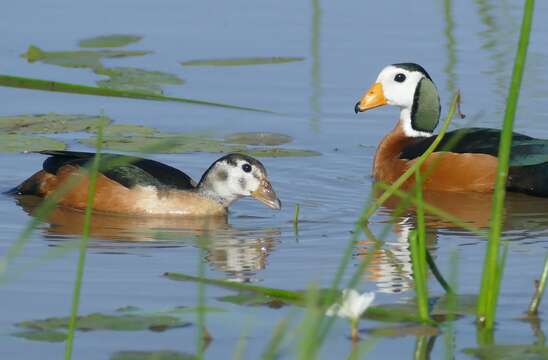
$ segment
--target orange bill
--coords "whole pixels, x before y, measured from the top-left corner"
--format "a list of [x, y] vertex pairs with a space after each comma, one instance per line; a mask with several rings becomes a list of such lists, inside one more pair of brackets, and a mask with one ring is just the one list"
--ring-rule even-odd
[[383, 89], [381, 83], [374, 83], [371, 87], [361, 98], [355, 106], [355, 113], [361, 112], [381, 106], [386, 105], [387, 101], [384, 95]]

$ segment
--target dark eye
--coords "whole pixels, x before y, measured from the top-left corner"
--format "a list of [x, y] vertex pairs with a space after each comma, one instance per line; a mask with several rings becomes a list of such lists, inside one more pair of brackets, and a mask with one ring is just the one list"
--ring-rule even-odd
[[242, 170], [247, 173], [251, 172], [252, 168], [251, 165], [246, 163], [242, 165]]
[[406, 76], [402, 73], [398, 73], [394, 78], [395, 81], [398, 82], [402, 83], [403, 82], [406, 80]]

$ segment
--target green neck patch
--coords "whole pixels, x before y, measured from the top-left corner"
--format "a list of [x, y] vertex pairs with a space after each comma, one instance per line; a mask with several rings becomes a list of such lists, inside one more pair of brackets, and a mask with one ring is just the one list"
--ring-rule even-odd
[[429, 79], [425, 77], [418, 84], [414, 94], [413, 104], [411, 112], [411, 125], [414, 130], [432, 133], [438, 124], [441, 111], [441, 107], [438, 92], [433, 82]]

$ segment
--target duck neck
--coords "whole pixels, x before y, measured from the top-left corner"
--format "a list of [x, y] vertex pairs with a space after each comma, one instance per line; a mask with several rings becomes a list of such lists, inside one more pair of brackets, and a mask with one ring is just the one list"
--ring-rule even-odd
[[234, 194], [227, 191], [223, 191], [224, 188], [221, 186], [205, 179], [205, 181], [200, 182], [197, 187], [196, 191], [202, 195], [212, 200], [217, 202], [226, 208], [227, 208], [235, 201], [239, 199], [239, 196]]
[[432, 135], [432, 133], [423, 131], [415, 130], [413, 127], [412, 111], [409, 107], [405, 107], [401, 109], [400, 116], [400, 123], [404, 134], [408, 137], [428, 137]]

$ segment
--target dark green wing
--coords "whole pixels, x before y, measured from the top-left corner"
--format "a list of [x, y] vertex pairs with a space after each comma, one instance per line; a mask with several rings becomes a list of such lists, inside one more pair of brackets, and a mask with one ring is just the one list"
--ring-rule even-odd
[[[179, 189], [190, 189], [195, 188], [196, 184], [194, 180], [180, 170], [153, 160], [116, 154], [103, 153], [101, 166], [106, 169], [101, 171], [102, 174], [128, 188], [131, 188], [137, 185], [163, 187]], [[94, 158], [95, 154], [86, 152], [60, 151], [42, 151], [38, 153], [51, 156], [43, 162], [43, 169], [47, 172], [55, 174], [61, 166], [68, 165], [85, 166]]]
[[[496, 157], [498, 153], [498, 149], [501, 131], [496, 129], [480, 128], [466, 128], [453, 131], [447, 133], [438, 146], [434, 151], [448, 151], [458, 153], [478, 153], [491, 155]], [[510, 166], [525, 166], [536, 165], [548, 162], [548, 140], [538, 139], [518, 133], [513, 134], [510, 162]], [[410, 160], [418, 157], [424, 153], [434, 140], [435, 136], [418, 138], [412, 143], [403, 149], [400, 158]]]

